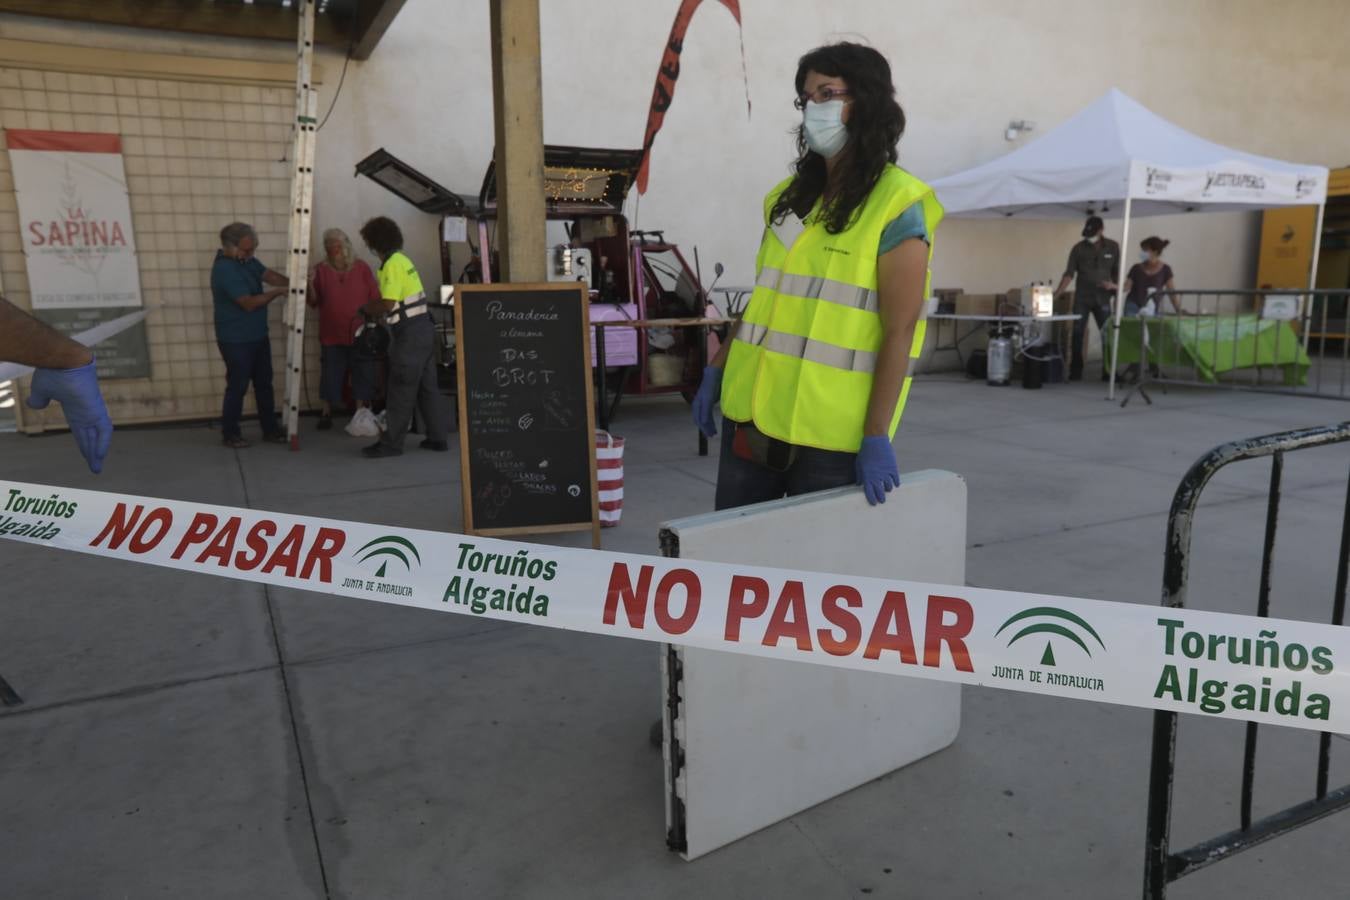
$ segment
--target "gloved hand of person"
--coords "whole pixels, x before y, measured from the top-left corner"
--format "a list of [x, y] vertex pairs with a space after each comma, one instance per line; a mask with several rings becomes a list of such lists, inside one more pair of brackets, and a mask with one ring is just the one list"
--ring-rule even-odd
[[885, 501], [885, 494], [900, 485], [897, 460], [889, 438], [885, 436], [876, 435], [864, 437], [855, 461], [857, 483], [862, 485], [869, 504], [874, 506]]
[[79, 448], [93, 474], [100, 473], [109, 448], [113, 427], [98, 385], [95, 363], [91, 361], [86, 365], [70, 369], [55, 369], [39, 368], [34, 372], [27, 404], [34, 409], [45, 409], [53, 398], [60, 402], [64, 415]]
[[704, 370], [702, 380], [692, 403], [692, 415], [697, 426], [707, 437], [714, 437], [717, 433], [714, 415], [714, 409], [720, 399], [720, 392], [723, 374], [723, 369], [708, 365]]

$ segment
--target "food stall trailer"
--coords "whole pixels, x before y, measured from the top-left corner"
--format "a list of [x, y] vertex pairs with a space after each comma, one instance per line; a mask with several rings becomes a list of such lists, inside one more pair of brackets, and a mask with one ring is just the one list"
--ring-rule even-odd
[[[586, 281], [589, 290], [593, 364], [600, 372], [598, 398], [602, 428], [625, 393], [642, 395], [676, 393], [691, 399], [718, 338], [707, 331], [720, 320], [701, 283], [697, 266], [691, 267], [681, 249], [658, 231], [632, 231], [622, 209], [642, 157], [642, 151], [545, 145], [544, 176], [547, 220], [562, 223], [564, 239], [547, 248], [549, 281]], [[450, 191], [381, 148], [355, 165], [357, 174], [365, 175], [423, 211], [440, 216], [437, 237], [442, 263], [442, 305], [452, 306], [454, 283], [491, 283], [498, 272], [495, 240], [498, 196], [495, 161], [489, 164], [477, 198]], [[454, 336], [448, 325], [441, 324], [443, 359], [453, 353]]]

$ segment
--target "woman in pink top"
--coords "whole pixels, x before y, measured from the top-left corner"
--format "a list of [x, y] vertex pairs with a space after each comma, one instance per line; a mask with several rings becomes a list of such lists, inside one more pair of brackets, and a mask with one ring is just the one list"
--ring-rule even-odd
[[362, 323], [361, 308], [372, 300], [379, 300], [380, 293], [374, 273], [365, 262], [354, 257], [351, 241], [341, 229], [325, 230], [323, 238], [326, 259], [314, 268], [307, 303], [319, 310], [320, 320], [322, 412], [318, 424], [320, 431], [332, 428], [332, 409], [343, 404], [343, 386], [347, 371], [351, 372], [352, 395], [358, 407], [368, 407], [374, 394], [375, 361], [361, 357], [353, 348], [354, 335]]

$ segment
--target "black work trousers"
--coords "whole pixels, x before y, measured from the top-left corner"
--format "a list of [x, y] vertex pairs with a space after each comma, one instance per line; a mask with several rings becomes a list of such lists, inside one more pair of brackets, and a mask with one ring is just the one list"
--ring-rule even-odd
[[1096, 300], [1075, 301], [1074, 313], [1078, 318], [1073, 322], [1070, 370], [1071, 375], [1081, 376], [1085, 357], [1084, 350], [1085, 336], [1089, 315], [1095, 320], [1101, 333], [1103, 349], [1103, 368], [1109, 367], [1109, 348], [1107, 338], [1110, 330], [1104, 326], [1111, 317], [1111, 301], [1107, 299]]
[[389, 372], [386, 402], [386, 428], [380, 443], [401, 450], [415, 410], [420, 412], [426, 439], [435, 442], [447, 442], [448, 412], [439, 390], [437, 379], [435, 346], [436, 334], [430, 315], [425, 314], [394, 324], [390, 329], [392, 338], [388, 362]]

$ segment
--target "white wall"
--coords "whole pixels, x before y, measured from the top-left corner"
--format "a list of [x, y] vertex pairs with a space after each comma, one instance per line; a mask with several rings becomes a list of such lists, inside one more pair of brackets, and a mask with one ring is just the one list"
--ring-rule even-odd
[[[1261, 0], [1120, 0], [1112, 4], [1070, 0], [854, 0], [830, 5], [814, 0], [741, 0], [753, 118], [747, 119], [737, 30], [725, 7], [708, 0], [695, 15], [686, 40], [677, 95], [654, 151], [650, 191], [636, 208], [639, 225], [662, 228], [684, 246], [698, 245], [706, 271], [719, 258], [729, 267], [724, 284], [751, 279], [762, 194], [785, 173], [791, 153], [793, 75], [797, 56], [821, 42], [848, 37], [867, 40], [888, 55], [910, 124], [901, 145], [901, 163], [921, 177], [936, 178], [1011, 150], [1002, 133], [1009, 119], [1031, 119], [1041, 134], [1113, 86], [1203, 137], [1266, 155], [1330, 165], [1350, 163], [1350, 82], [1344, 71], [1345, 4], [1338, 0], [1291, 0], [1276, 6]], [[352, 178], [353, 164], [380, 145], [451, 188], [476, 194], [494, 143], [486, 0], [409, 0], [368, 62], [351, 63], [334, 112], [319, 138], [316, 228], [338, 225], [354, 233], [365, 218], [386, 213], [404, 224], [413, 257], [430, 282], [439, 270], [434, 221], [367, 180]], [[550, 143], [639, 147], [656, 70], [677, 0], [542, 0], [545, 137]], [[950, 221], [938, 233], [934, 284], [988, 292], [1058, 275], [1079, 227], [1070, 223]], [[1155, 233], [1174, 241], [1167, 254], [1183, 287], [1251, 286], [1258, 218], [1250, 214], [1209, 214], [1138, 222], [1138, 238]], [[278, 60], [294, 57], [290, 47], [75, 27], [2, 16], [0, 35]], [[341, 55], [325, 50], [321, 110], [327, 110], [341, 70]]]

